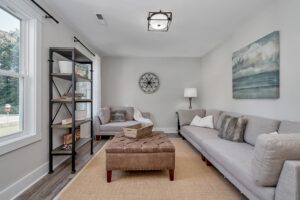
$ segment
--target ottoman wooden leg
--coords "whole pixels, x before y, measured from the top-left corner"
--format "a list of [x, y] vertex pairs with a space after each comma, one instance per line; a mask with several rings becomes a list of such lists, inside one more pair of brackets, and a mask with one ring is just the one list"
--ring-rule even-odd
[[110, 183], [111, 181], [112, 175], [112, 171], [110, 170], [108, 171], [107, 172], [107, 183]]
[[174, 169], [169, 169], [169, 175], [170, 181], [174, 181]]
[[211, 162], [210, 161], [206, 159], [206, 165], [208, 166], [212, 166]]
[[206, 161], [206, 158], [202, 155], [201, 154], [202, 160], [202, 161]]

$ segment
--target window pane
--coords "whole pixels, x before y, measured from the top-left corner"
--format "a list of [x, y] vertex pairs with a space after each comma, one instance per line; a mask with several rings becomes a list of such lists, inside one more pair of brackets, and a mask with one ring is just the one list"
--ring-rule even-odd
[[20, 95], [20, 82], [21, 79], [13, 77], [5, 76], [0, 75], [0, 137], [6, 136], [20, 131], [22, 130], [22, 126], [20, 118]]
[[11, 71], [15, 72], [19, 72], [19, 64], [20, 44], [20, 27], [21, 23], [19, 19], [4, 10], [0, 8], [0, 69], [3, 70]]

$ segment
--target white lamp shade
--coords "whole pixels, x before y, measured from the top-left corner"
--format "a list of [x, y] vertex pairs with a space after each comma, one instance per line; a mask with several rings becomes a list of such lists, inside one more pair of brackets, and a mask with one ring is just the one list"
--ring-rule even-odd
[[197, 88], [185, 88], [184, 91], [184, 97], [190, 98], [197, 97]]

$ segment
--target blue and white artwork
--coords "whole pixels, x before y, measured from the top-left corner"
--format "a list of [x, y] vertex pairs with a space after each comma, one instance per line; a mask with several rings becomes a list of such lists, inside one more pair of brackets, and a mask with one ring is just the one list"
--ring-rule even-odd
[[275, 31], [268, 35], [237, 51], [233, 53], [232, 62], [233, 60], [233, 66], [232, 70], [233, 78], [233, 98], [238, 99], [272, 99], [279, 98], [279, 92], [280, 82], [279, 78], [280, 60], [280, 40], [279, 31]]

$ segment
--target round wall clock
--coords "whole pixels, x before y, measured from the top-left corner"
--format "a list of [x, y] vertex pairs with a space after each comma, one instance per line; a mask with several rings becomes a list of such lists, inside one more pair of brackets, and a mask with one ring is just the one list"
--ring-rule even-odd
[[142, 91], [149, 94], [153, 93], [158, 90], [159, 86], [159, 79], [157, 75], [153, 73], [149, 72], [142, 74], [139, 80], [139, 85]]

